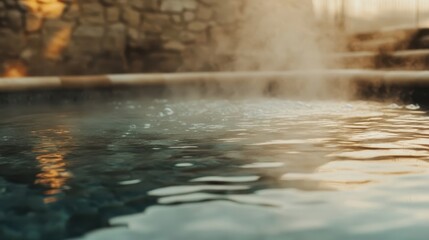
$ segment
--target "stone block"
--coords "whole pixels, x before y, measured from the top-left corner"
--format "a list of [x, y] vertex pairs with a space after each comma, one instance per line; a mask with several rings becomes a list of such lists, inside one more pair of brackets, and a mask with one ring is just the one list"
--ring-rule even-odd
[[137, 0], [129, 0], [128, 3], [130, 6], [139, 10], [141, 10], [145, 9], [146, 3], [145, 5], [146, 0], [145, 1]]
[[127, 70], [128, 71], [132, 73], [137, 73], [144, 72], [145, 68], [145, 65], [143, 59], [139, 58], [135, 59], [133, 59], [129, 60], [128, 65], [129, 66]]
[[29, 34], [26, 36], [25, 45], [26, 48], [32, 49], [35, 51], [40, 51], [43, 47], [43, 39], [40, 33], [32, 33], [34, 34]]
[[178, 70], [181, 66], [182, 65], [182, 61], [179, 53], [174, 53], [160, 52], [156, 52], [151, 54], [147, 57], [147, 58], [145, 62], [145, 70], [151, 72], [174, 72]]
[[2, 57], [7, 56], [18, 56], [24, 47], [25, 45], [25, 41], [24, 36], [20, 33], [15, 32], [9, 29], [0, 29], [0, 54]]
[[81, 23], [86, 24], [97, 25], [101, 25], [105, 22], [104, 17], [104, 8], [100, 3], [90, 2], [89, 3], [85, 3], [81, 5], [81, 11], [82, 13], [79, 19]]
[[178, 23], [178, 24], [182, 23], [182, 19], [181, 15], [177, 14], [175, 14], [171, 16], [172, 19], [174, 23]]
[[23, 17], [20, 11], [16, 10], [10, 10], [6, 12], [6, 18], [7, 26], [9, 26], [12, 30], [17, 31], [19, 31], [23, 29]]
[[190, 10], [192, 9], [196, 9], [198, 5], [196, 1], [197, 0], [179, 0], [181, 1], [175, 0], [162, 0], [161, 7], [161, 11], [168, 12], [181, 12], [188, 9]]
[[114, 0], [101, 0], [101, 3], [105, 6], [110, 6], [108, 7], [115, 5], [115, 3], [118, 1]]
[[119, 73], [124, 73], [126, 69], [126, 61], [123, 56], [124, 55], [118, 55], [105, 54], [97, 56], [96, 56], [94, 60], [93, 66], [91, 66], [94, 75], [95, 74], [103, 74], [107, 72], [110, 73], [114, 74]]
[[168, 14], [158, 13], [146, 13], [144, 16], [144, 20], [142, 25], [140, 29], [144, 32], [155, 33], [159, 33], [163, 32], [164, 28], [171, 25], [170, 17]]
[[141, 16], [139, 12], [131, 8], [125, 8], [123, 14], [123, 19], [126, 24], [131, 27], [138, 28], [140, 24], [141, 20]]
[[197, 8], [198, 4], [196, 0], [183, 0], [181, 1], [184, 7], [184, 9], [191, 10], [195, 10]]
[[170, 41], [166, 42], [163, 46], [163, 48], [166, 50], [176, 51], [180, 52], [185, 50], [186, 48], [186, 46], [182, 43], [178, 41]]
[[215, 4], [219, 2], [218, 0], [201, 0], [199, 1], [205, 4], [210, 6]]
[[26, 14], [25, 28], [27, 32], [35, 32], [40, 30], [42, 26], [43, 22], [43, 18], [41, 15], [32, 13], [27, 13], [29, 14]]
[[105, 9], [106, 13], [106, 18], [107, 22], [111, 23], [115, 23], [119, 21], [120, 17], [120, 12], [118, 8], [116, 7], [109, 7]]
[[72, 40], [71, 40], [69, 49], [69, 53], [73, 55], [80, 54], [90, 54], [97, 53], [101, 52], [101, 43], [104, 36], [104, 27], [100, 26], [86, 25], [80, 25], [75, 31], [72, 36]]
[[186, 31], [182, 31], [184, 32], [181, 32], [180, 36], [180, 40], [185, 43], [192, 43], [196, 42], [197, 38], [198, 38], [196, 33]]
[[77, 4], [74, 3], [68, 6], [68, 7], [63, 14], [62, 18], [67, 21], [73, 21], [78, 20], [80, 16], [80, 12], [79, 7]]
[[204, 20], [208, 21], [209, 20], [213, 18], [214, 12], [212, 9], [208, 7], [200, 6], [197, 11], [197, 19]]
[[204, 22], [192, 22], [189, 24], [188, 25], [187, 29], [191, 31], [198, 32], [204, 31], [206, 28], [207, 30], [208, 24]]
[[125, 50], [126, 44], [127, 30], [124, 24], [120, 23], [119, 23], [112, 25], [107, 28], [106, 36], [103, 39], [103, 49], [108, 52], [116, 52], [123, 53]]
[[181, 33], [185, 32], [184, 31], [183, 27], [182, 27], [179, 25], [173, 25], [163, 28], [163, 30], [161, 34], [162, 39], [165, 40], [180, 40], [181, 38]]
[[145, 14], [144, 15], [144, 20], [148, 22], [160, 24], [158, 25], [168, 25], [170, 22], [170, 15], [162, 13], [147, 13]]
[[16, 7], [17, 5], [17, 1], [15, 0], [3, 0], [3, 1], [7, 7]]
[[65, 66], [65, 70], [64, 74], [75, 75], [85, 75], [89, 74], [89, 70], [93, 57], [91, 56], [78, 54], [70, 55], [70, 59], [69, 59], [63, 63]]
[[186, 22], [189, 22], [194, 20], [195, 18], [195, 13], [190, 11], [187, 11], [183, 13], [183, 17]]
[[130, 0], [132, 5], [133, 3], [131, 2], [135, 1], [142, 2], [143, 4], [143, 9], [139, 8], [139, 10], [144, 10], [155, 11], [159, 11], [159, 0], [147, 0], [143, 1], [137, 0]]
[[157, 51], [162, 49], [162, 43], [161, 36], [157, 34], [145, 34], [145, 37], [143, 42], [141, 46], [139, 47], [142, 49], [149, 52]]
[[84, 25], [80, 25], [75, 31], [73, 35], [77, 38], [83, 37], [81, 38], [86, 38], [99, 39], [103, 38], [104, 34], [104, 28], [101, 26]]

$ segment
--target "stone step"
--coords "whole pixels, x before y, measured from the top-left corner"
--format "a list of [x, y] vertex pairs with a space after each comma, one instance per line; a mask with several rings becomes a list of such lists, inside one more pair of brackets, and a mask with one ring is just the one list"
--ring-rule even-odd
[[354, 52], [340, 53], [336, 54], [332, 57], [333, 65], [336, 66], [340, 66], [346, 68], [382, 69], [411, 70], [422, 70], [429, 69], [429, 49], [418, 49], [414, 50], [405, 50], [390, 52], [380, 52], [368, 51]]
[[349, 45], [349, 49], [352, 51], [358, 51], [356, 52], [363, 51], [391, 51], [395, 50], [399, 48], [399, 44], [397, 39], [393, 38], [386, 38], [382, 39], [374, 39], [366, 41], [353, 42]]
[[372, 33], [363, 33], [352, 36], [348, 38], [348, 46], [350, 51], [370, 51], [381, 52], [392, 51], [405, 50], [410, 48], [410, 46], [414, 44], [415, 39], [425, 32], [424, 30], [418, 31], [415, 29], [386, 29], [378, 32]]

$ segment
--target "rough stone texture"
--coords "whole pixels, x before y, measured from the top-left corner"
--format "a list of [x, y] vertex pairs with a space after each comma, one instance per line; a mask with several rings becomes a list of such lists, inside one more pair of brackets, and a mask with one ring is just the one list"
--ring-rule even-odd
[[217, 0], [80, 0], [72, 1], [50, 0], [0, 0], [0, 77], [5, 67], [14, 61], [26, 66], [29, 75], [55, 75], [116, 73], [135, 72], [160, 72], [210, 70], [210, 64], [203, 61], [214, 58], [207, 49], [213, 46], [223, 34], [237, 26], [238, 14], [242, 0], [221, 1]]

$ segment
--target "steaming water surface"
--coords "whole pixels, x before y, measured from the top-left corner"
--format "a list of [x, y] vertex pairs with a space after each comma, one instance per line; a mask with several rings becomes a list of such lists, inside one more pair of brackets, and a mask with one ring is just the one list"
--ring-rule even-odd
[[12, 111], [6, 109], [0, 121], [0, 239], [61, 239], [68, 238], [91, 239], [360, 239], [427, 239], [429, 232], [429, 196], [427, 184], [429, 180], [429, 115], [417, 106], [369, 102], [303, 102], [278, 99], [230, 100], [181, 100], [158, 99], [137, 101], [102, 103], [94, 106], [62, 106], [58, 108], [23, 108]]

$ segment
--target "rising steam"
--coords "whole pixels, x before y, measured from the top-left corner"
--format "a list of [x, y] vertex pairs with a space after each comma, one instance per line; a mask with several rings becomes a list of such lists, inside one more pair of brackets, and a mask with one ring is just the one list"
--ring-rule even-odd
[[[338, 33], [335, 27], [322, 24], [315, 18], [313, 0], [245, 0], [241, 8], [238, 27], [232, 34], [228, 34], [217, 44], [216, 52], [233, 52], [232, 61], [221, 65], [223, 70], [244, 71], [285, 71], [308, 72], [319, 72], [335, 66], [331, 54], [340, 49], [345, 45], [342, 37]], [[283, 95], [304, 98], [324, 98], [348, 96], [350, 86], [344, 81], [340, 82], [323, 79], [317, 73], [310, 76], [301, 75], [293, 79], [276, 79], [274, 85], [268, 86], [262, 82], [271, 82], [263, 79], [247, 81], [244, 86], [234, 86], [237, 91], [257, 93], [266, 93], [269, 88], [274, 89]]]
[[317, 23], [313, 13], [313, 6], [312, 1], [304, 0], [295, 1], [273, 0], [247, 0], [244, 5], [241, 26], [236, 35], [236, 45], [234, 67], [237, 70], [279, 70], [302, 69], [322, 69], [328, 67], [326, 59], [327, 53], [333, 48], [332, 39], [328, 39], [328, 29], [324, 29]]

